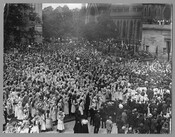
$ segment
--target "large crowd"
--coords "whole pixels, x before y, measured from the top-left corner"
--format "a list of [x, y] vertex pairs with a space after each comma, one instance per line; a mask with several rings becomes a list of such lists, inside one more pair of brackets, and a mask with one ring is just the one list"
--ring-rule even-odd
[[[55, 125], [58, 132], [62, 133], [65, 129], [64, 122], [66, 118], [70, 116], [75, 118], [74, 133], [89, 133], [88, 124], [94, 127], [94, 133], [98, 133], [100, 128], [106, 128], [107, 133], [136, 134], [167, 134], [171, 132], [171, 85], [172, 81], [171, 77], [172, 73], [170, 62], [161, 62], [157, 60], [150, 62], [141, 62], [138, 60], [129, 59], [124, 61], [118, 60], [115, 56], [102, 54], [96, 50], [86, 48], [86, 46], [81, 46], [72, 48], [64, 46], [55, 50], [44, 50], [40, 51], [30, 50], [21, 53], [13, 52], [4, 53], [3, 94], [4, 122], [4, 133], [37, 133], [51, 131]], [[76, 43], [70, 43], [72, 44], [76, 45]]]

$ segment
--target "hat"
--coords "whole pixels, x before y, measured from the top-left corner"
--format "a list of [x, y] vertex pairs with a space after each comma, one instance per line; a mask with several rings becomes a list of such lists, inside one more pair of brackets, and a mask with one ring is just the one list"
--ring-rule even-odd
[[135, 109], [131, 110], [134, 112], [137, 111], [136, 107]]
[[123, 131], [125, 129], [127, 128], [124, 126], [122, 126]]
[[129, 127], [128, 130], [131, 131], [132, 129], [132, 127]]
[[119, 104], [119, 108], [122, 109], [123, 107], [123, 105], [121, 104]]
[[169, 94], [170, 94], [170, 90], [166, 90], [166, 93]]
[[93, 103], [91, 107], [94, 108], [97, 106], [94, 104]]
[[152, 116], [151, 112], [149, 115], [148, 113], [148, 117], [152, 117]]
[[157, 101], [158, 99], [160, 102], [161, 98], [162, 97], [157, 97]]

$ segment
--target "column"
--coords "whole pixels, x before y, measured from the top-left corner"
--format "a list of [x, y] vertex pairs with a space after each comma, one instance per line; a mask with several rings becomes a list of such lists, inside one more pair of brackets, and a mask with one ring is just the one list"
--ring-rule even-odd
[[122, 20], [120, 20], [120, 40], [122, 37]]
[[122, 18], [121, 23], [121, 39], [123, 39], [123, 29], [124, 31], [123, 24], [124, 22]]

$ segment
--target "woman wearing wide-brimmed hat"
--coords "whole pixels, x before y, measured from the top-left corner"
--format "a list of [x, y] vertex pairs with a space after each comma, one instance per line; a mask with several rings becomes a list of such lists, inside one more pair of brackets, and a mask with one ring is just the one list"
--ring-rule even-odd
[[64, 123], [64, 119], [65, 115], [63, 111], [62, 110], [61, 108], [57, 115], [58, 122], [57, 123], [57, 131], [61, 132], [59, 133], [63, 132], [63, 131], [65, 128]]
[[22, 129], [21, 128], [20, 133], [29, 133], [29, 122], [23, 122]]
[[23, 120], [24, 119], [24, 115], [23, 111], [22, 102], [20, 100], [19, 105], [17, 119], [19, 120]]
[[40, 133], [39, 128], [38, 121], [36, 121], [38, 120], [34, 121], [34, 124], [30, 131], [30, 133]]
[[53, 130], [53, 125], [52, 120], [50, 116], [50, 111], [48, 110], [46, 114], [46, 130], [49, 131]]
[[46, 130], [46, 120], [44, 112], [43, 114], [41, 114], [40, 120], [41, 128], [40, 126], [41, 132], [47, 131]]

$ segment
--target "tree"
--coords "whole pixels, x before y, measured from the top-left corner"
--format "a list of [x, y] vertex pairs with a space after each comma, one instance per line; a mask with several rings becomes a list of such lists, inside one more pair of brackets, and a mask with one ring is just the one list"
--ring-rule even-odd
[[85, 25], [86, 10], [87, 10], [85, 6], [83, 7], [79, 10], [77, 9], [73, 10], [74, 17], [72, 17], [77, 19], [73, 19], [73, 36], [80, 38], [82, 38], [84, 34], [82, 33], [84, 33]]
[[35, 14], [28, 14], [33, 12], [30, 11], [34, 10], [32, 8], [29, 4], [6, 4], [4, 10], [4, 48], [5, 50], [11, 48], [11, 44], [9, 43], [12, 43], [13, 47], [15, 44], [13, 43], [21, 43], [21, 37], [25, 36], [27, 37], [29, 31], [26, 28], [29, 22], [29, 18], [33, 17], [34, 21], [37, 15]]
[[53, 38], [51, 37], [57, 38], [61, 38], [61, 39], [65, 36], [72, 34], [73, 28], [73, 18], [72, 11], [66, 6], [63, 7], [63, 8], [59, 6], [54, 11], [52, 7], [48, 7], [43, 10], [43, 34], [44, 38]]
[[103, 12], [103, 13], [99, 15], [97, 19], [98, 21], [97, 23], [93, 22], [90, 22], [85, 25], [83, 31], [84, 37], [89, 40], [105, 40], [111, 38], [117, 38], [118, 34], [117, 28], [115, 24], [110, 16], [108, 12]]
[[99, 38], [101, 39], [105, 39], [103, 40], [110, 38], [117, 38], [118, 35], [117, 28], [114, 22], [110, 16], [108, 12], [106, 12], [102, 14], [98, 17], [98, 23], [97, 25], [98, 29], [97, 27]]
[[53, 8], [50, 6], [43, 9], [43, 14], [42, 18], [43, 22], [43, 37], [46, 39], [48, 39], [52, 37], [53, 35], [52, 28], [53, 30], [53, 25], [51, 21], [53, 14], [52, 16]]
[[90, 41], [96, 40], [100, 37], [98, 37], [99, 33], [98, 35], [98, 29], [97, 31], [98, 28], [96, 23], [94, 22], [91, 22], [87, 23], [84, 27], [83, 29], [82, 27], [83, 31], [82, 29], [83, 33], [83, 37]]

